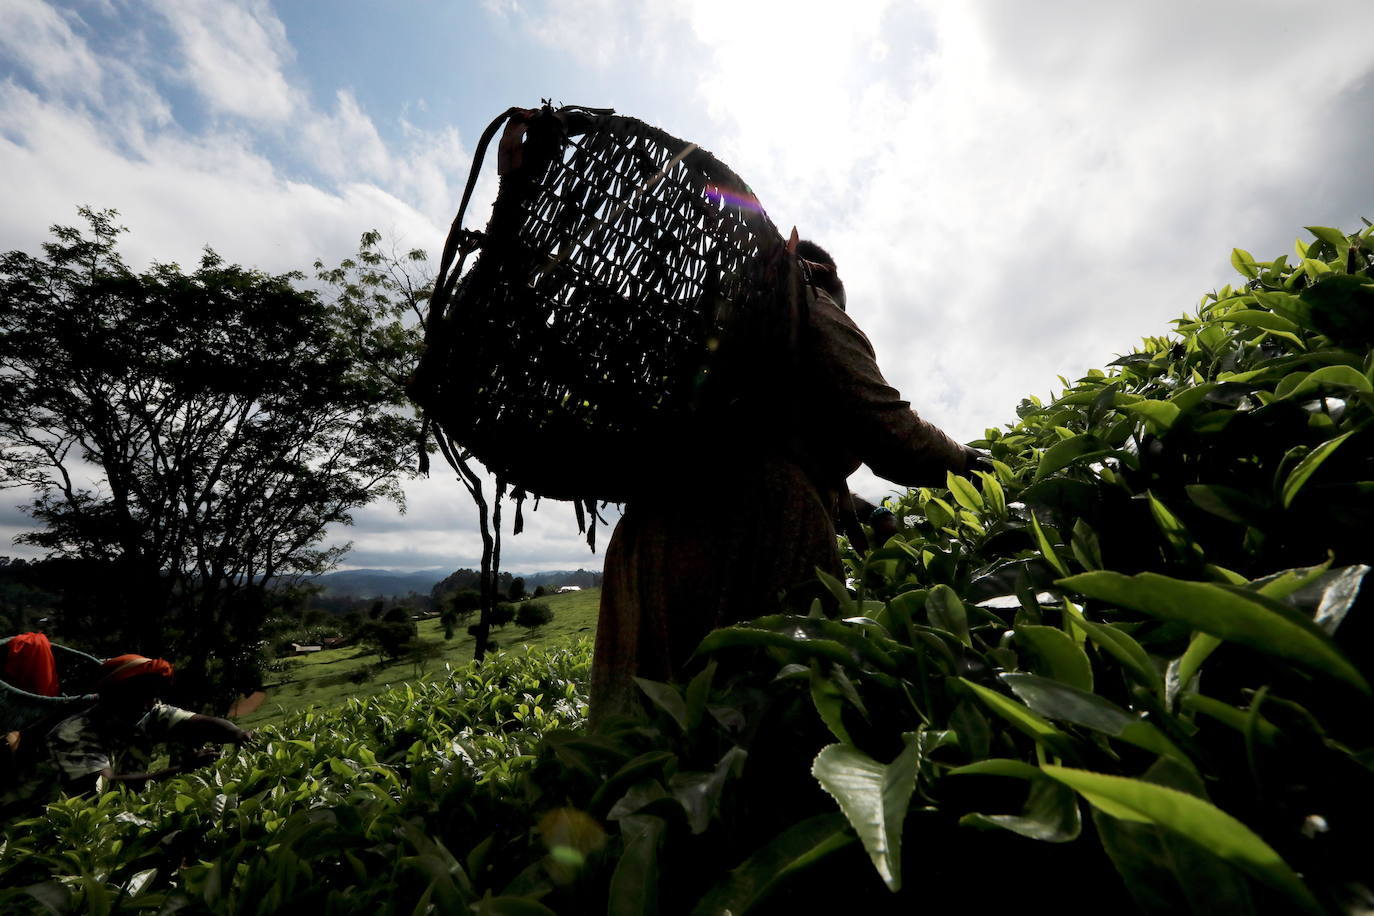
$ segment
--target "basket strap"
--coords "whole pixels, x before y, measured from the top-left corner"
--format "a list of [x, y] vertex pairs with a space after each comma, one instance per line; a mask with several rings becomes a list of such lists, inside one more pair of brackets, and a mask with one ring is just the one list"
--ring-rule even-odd
[[463, 234], [462, 223], [479, 175], [487, 148], [501, 125], [523, 109], [513, 107], [508, 109], [491, 122], [480, 137], [459, 208], [447, 236], [431, 300], [426, 332], [426, 344], [430, 343], [435, 328], [442, 316], [452, 287], [461, 271], [462, 262], [450, 272]]
[[[486, 151], [497, 131], [505, 122], [517, 117], [522, 121], [528, 121], [541, 110], [552, 111], [547, 105], [544, 109], [525, 109], [512, 106], [492, 121], [482, 133], [474, 153], [473, 161], [457, 214], [451, 226], [441, 258], [440, 267], [431, 301], [426, 343], [431, 342], [429, 330], [443, 314], [453, 287], [462, 271], [462, 259], [455, 268], [453, 262], [460, 247], [464, 247], [463, 256], [469, 251], [462, 243], [464, 234], [462, 223], [479, 175]], [[596, 120], [614, 114], [614, 109], [567, 105], [552, 113], [568, 130], [585, 130]]]
[[[453, 263], [464, 237], [463, 220], [478, 178], [487, 148], [501, 125], [524, 110], [512, 106], [492, 121], [483, 132], [476, 148], [460, 205], [445, 242], [438, 273], [430, 296], [429, 311], [425, 322], [424, 345], [426, 350], [432, 349], [438, 341], [438, 327], [441, 323], [453, 285], [461, 274], [463, 265], [470, 248], [463, 244], [463, 254], [456, 267]], [[422, 410], [422, 422], [417, 444], [419, 455], [418, 472], [426, 477], [429, 473], [428, 440], [431, 421], [427, 410]]]

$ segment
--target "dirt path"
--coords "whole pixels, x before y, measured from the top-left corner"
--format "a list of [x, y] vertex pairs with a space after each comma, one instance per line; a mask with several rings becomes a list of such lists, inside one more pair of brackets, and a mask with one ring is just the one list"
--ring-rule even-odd
[[259, 690], [245, 697], [238, 698], [230, 708], [227, 714], [227, 718], [237, 718], [248, 715], [256, 711], [267, 700], [267, 692]]

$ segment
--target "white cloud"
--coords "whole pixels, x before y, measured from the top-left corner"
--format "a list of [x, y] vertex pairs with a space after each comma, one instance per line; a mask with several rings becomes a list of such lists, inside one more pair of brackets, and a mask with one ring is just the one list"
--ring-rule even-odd
[[[331, 110], [319, 110], [284, 76], [283, 62], [291, 57], [283, 27], [264, 4], [166, 5], [185, 65], [172, 76], [190, 82], [220, 116], [196, 133], [172, 121], [170, 105], [151, 80], [168, 75], [159, 60], [140, 60], [144, 74], [124, 60], [95, 52], [61, 14], [17, 0], [0, 9], [5, 27], [18, 23], [25, 30], [4, 30], [3, 61], [13, 59], [34, 88], [0, 79], [0, 250], [36, 250], [50, 224], [76, 224], [76, 206], [115, 207], [130, 230], [122, 250], [136, 267], [155, 259], [193, 265], [206, 244], [230, 260], [274, 271], [305, 269], [318, 257], [330, 262], [354, 252], [361, 232], [376, 227], [400, 247], [439, 248], [470, 158], [454, 128], [431, 132], [401, 122], [399, 141], [389, 145], [350, 91], [340, 89]], [[297, 171], [273, 156], [282, 135], [293, 137], [303, 161], [324, 180], [313, 184], [292, 175]], [[482, 182], [472, 208], [477, 219], [494, 196], [495, 178]], [[11, 33], [28, 41], [22, 55], [10, 46]], [[290, 113], [290, 132], [270, 122]], [[32, 556], [31, 548], [9, 548], [8, 552]], [[8, 523], [0, 534], [12, 536], [18, 530]], [[461, 535], [477, 540], [470, 526]]]
[[[874, 339], [884, 371], [923, 413], [966, 440], [1012, 418], [1016, 401], [1123, 353], [1229, 277], [1228, 252], [1237, 245], [1264, 257], [1284, 251], [1304, 224], [1349, 225], [1372, 208], [1367, 180], [1374, 106], [1373, 8], [1364, 0], [1334, 0], [1317, 16], [1297, 2], [1221, 0], [1143, 4], [980, 2], [729, 2], [484, 0], [487, 12], [542, 45], [540, 64], [556, 84], [560, 72], [594, 72], [613, 97], [568, 100], [611, 105], [623, 85], [643, 109], [626, 111], [707, 146], [751, 182], [784, 232], [794, 223], [836, 254], [849, 287], [852, 314]], [[147, 256], [190, 258], [207, 241], [233, 259], [281, 270], [347, 251], [370, 226], [434, 250], [450, 217], [470, 158], [456, 130], [426, 131], [405, 123], [393, 141], [345, 86], [320, 105], [292, 81], [290, 37], [263, 1], [161, 5], [173, 27], [177, 70], [219, 117], [195, 136], [171, 123], [167, 104], [131, 66], [91, 52], [74, 16], [13, 0], [0, 13], [24, 24], [27, 48], [2, 47], [40, 92], [0, 82], [0, 248], [32, 246], [42, 225], [71, 221], [76, 203], [120, 206]], [[395, 530], [382, 508], [361, 512], [351, 536], [366, 555], [404, 557], [410, 548], [472, 556], [461, 489], [435, 472]], [[508, 548], [552, 557], [583, 551], [565, 506], [550, 504]], [[489, 169], [467, 220], [480, 227], [496, 187]], [[265, 152], [283, 145], [314, 173], [306, 180]], [[102, 94], [82, 96], [95, 68]], [[882, 483], [860, 476], [864, 492], [882, 492]]]
[[27, 71], [38, 85], [50, 92], [86, 97], [98, 97], [102, 73], [95, 57], [73, 28], [73, 22], [80, 24], [80, 19], [74, 14], [66, 14], [38, 0], [7, 0], [0, 8], [0, 58], [8, 57], [21, 69]]
[[[705, 0], [689, 5], [651, 5], [660, 29], [686, 28], [673, 45], [695, 80], [697, 100], [714, 119], [714, 136], [698, 137], [754, 185], [784, 232], [793, 223], [834, 251], [849, 286], [852, 313], [875, 341], [886, 373], [924, 413], [964, 439], [1011, 418], [1015, 402], [1130, 348], [1141, 335], [1164, 333], [1167, 319], [1194, 305], [1202, 292], [1225, 279], [1231, 246], [1284, 250], [1298, 225], [1353, 218], [1350, 179], [1312, 188], [1309, 178], [1368, 160], [1368, 139], [1356, 158], [1336, 142], [1345, 122], [1372, 114], [1360, 89], [1374, 65], [1368, 34], [1374, 7], [1348, 0], [1313, 18], [1294, 3], [970, 3], [735, 3]], [[608, 46], [636, 49], [613, 25], [629, 4], [596, 11]], [[560, 7], [530, 31], [545, 36], [568, 14]], [[651, 66], [657, 50], [622, 66]]]
[[[784, 233], [793, 223], [835, 253], [850, 289], [851, 313], [875, 342], [884, 372], [924, 415], [965, 441], [1012, 419], [1019, 398], [1058, 389], [1057, 374], [1073, 378], [1131, 349], [1142, 336], [1166, 333], [1169, 319], [1194, 307], [1202, 293], [1231, 280], [1230, 247], [1281, 254], [1303, 224], [1350, 225], [1373, 205], [1366, 181], [1371, 144], [1374, 7], [1361, 0], [1334, 3], [1317, 16], [1297, 2], [1023, 3], [1013, 0], [952, 3], [847, 2], [602, 2], [522, 6], [529, 34], [553, 50], [586, 45], [579, 60], [618, 73], [647, 73], [682, 100], [661, 110], [626, 111], [708, 146], [752, 184]], [[875, 496], [890, 486], [864, 469], [850, 484]]]
[[[292, 137], [300, 153], [321, 174], [335, 181], [368, 181], [409, 202], [440, 227], [450, 221], [471, 158], [456, 129], [451, 127], [434, 131], [425, 131], [404, 120], [398, 121], [400, 140], [386, 143], [373, 120], [364, 112], [351, 90], [338, 90], [333, 112], [304, 112], [293, 128]], [[495, 199], [495, 176], [484, 175], [483, 195], [475, 194], [474, 214], [481, 212], [477, 206]], [[437, 247], [442, 239], [432, 234], [422, 244]]]
[[301, 94], [291, 86], [282, 69], [292, 53], [284, 27], [265, 0], [159, 0], [157, 5], [178, 38], [186, 77], [214, 111], [248, 119], [281, 122], [291, 117], [302, 103]]
[[[481, 546], [477, 533], [477, 510], [461, 484], [437, 455], [429, 477], [406, 482], [407, 513], [399, 516], [389, 505], [376, 505], [356, 511], [352, 528], [339, 527], [333, 534], [339, 540], [351, 540], [354, 547], [346, 562], [351, 566], [390, 568], [411, 568], [432, 565], [475, 568], [480, 564]], [[582, 568], [600, 570], [606, 547], [618, 515], [613, 505], [600, 511], [608, 526], [598, 526], [595, 554], [578, 531], [573, 507], [565, 503], [544, 501], [536, 512], [532, 500], [524, 501], [524, 532], [514, 536], [515, 503], [504, 501], [501, 568], [519, 572]], [[493, 493], [489, 478], [485, 483], [487, 499]]]
[[1297, 42], [1277, 27], [1235, 38], [1237, 18], [1202, 3], [1164, 13], [1143, 6], [972, 4], [938, 7], [932, 18], [937, 44], [925, 67], [928, 76], [881, 125], [892, 144], [849, 178], [855, 201], [836, 238], [861, 319], [879, 344], [891, 376], [936, 418], [964, 437], [1007, 418], [1019, 395], [1047, 392], [1057, 372], [1072, 376], [1129, 348], [1141, 335], [1164, 333], [1167, 319], [1194, 305], [1201, 292], [1225, 277], [1228, 249], [1262, 238], [1282, 249], [1297, 226], [1344, 213], [1349, 202], [1290, 192], [1315, 168], [1335, 167], [1331, 126], [1347, 116], [1335, 102], [1374, 67], [1374, 53], [1347, 27], [1318, 28]]
[[355, 248], [359, 234], [373, 226], [414, 239], [436, 239], [439, 229], [406, 203], [378, 187], [354, 182], [331, 191], [283, 178], [265, 157], [223, 133], [197, 138], [171, 132], [149, 136], [133, 157], [82, 111], [53, 105], [14, 85], [0, 85], [0, 195], [11, 204], [0, 218], [0, 246], [29, 248], [48, 224], [75, 222], [75, 205], [114, 206], [132, 231], [124, 248], [136, 264], [156, 258], [193, 265], [207, 243], [228, 258], [272, 270], [301, 269], [319, 256], [339, 258]]

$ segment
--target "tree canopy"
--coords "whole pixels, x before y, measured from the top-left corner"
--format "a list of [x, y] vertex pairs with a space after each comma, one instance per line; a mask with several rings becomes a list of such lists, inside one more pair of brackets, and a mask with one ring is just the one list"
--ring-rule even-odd
[[0, 255], [0, 485], [34, 494], [28, 511], [41, 527], [20, 537], [56, 556], [78, 557], [104, 567], [100, 604], [67, 602], [60, 624], [132, 650], [178, 656], [193, 681], [233, 679], [235, 650], [253, 638], [266, 587], [281, 577], [321, 572], [348, 548], [320, 546], [328, 525], [349, 522], [351, 511], [380, 497], [402, 502], [399, 480], [413, 457], [418, 428], [391, 376], [408, 343], [390, 306], [338, 297], [330, 301], [297, 286], [300, 273], [273, 275], [225, 262], [208, 248], [194, 272], [159, 262], [138, 273], [121, 258], [116, 211], [81, 209], [86, 227], [55, 226], [40, 258], [17, 250]]

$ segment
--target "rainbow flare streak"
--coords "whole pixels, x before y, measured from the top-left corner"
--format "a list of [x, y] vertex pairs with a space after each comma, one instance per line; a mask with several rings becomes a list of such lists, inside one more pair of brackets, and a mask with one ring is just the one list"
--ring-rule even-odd
[[706, 185], [704, 191], [705, 196], [713, 203], [722, 203], [742, 209], [758, 212], [762, 212], [762, 207], [754, 195], [737, 191], [712, 183]]

